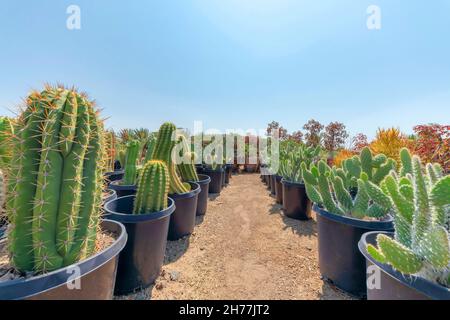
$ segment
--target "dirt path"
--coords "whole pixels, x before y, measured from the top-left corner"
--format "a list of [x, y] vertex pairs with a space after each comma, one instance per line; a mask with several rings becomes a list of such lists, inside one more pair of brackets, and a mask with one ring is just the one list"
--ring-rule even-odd
[[234, 175], [229, 186], [225, 188], [220, 196], [210, 201], [207, 215], [203, 218], [198, 218], [196, 230], [190, 238], [168, 243], [165, 265], [161, 277], [152, 288], [126, 298], [131, 299], [288, 299], [349, 299], [346, 295], [324, 283], [320, 278], [317, 259], [317, 248], [316, 225], [314, 221], [300, 222], [284, 217], [275, 201], [261, 182], [258, 174]]

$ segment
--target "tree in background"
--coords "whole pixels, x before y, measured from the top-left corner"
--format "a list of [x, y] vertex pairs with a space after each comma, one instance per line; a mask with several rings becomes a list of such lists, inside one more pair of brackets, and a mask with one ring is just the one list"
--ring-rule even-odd
[[320, 145], [321, 144], [322, 136], [322, 131], [324, 127], [321, 123], [313, 119], [310, 119], [303, 127], [303, 129], [306, 130], [305, 138], [307, 146], [313, 146], [315, 147]]
[[388, 129], [378, 129], [377, 134], [375, 140], [371, 142], [370, 147], [373, 153], [378, 154], [382, 153], [398, 162], [400, 161], [399, 156], [401, 149], [405, 147], [411, 149], [411, 145], [410, 141], [399, 129], [395, 128], [390, 128]]
[[288, 130], [281, 126], [280, 125], [278, 122], [274, 121], [272, 121], [272, 122], [268, 124], [267, 132], [267, 136], [271, 136], [273, 131], [278, 130], [279, 134], [279, 139], [281, 140], [285, 140], [287, 137], [288, 136], [287, 131]]
[[414, 141], [414, 151], [425, 163], [430, 162], [437, 162], [441, 164], [446, 172], [450, 172], [450, 125], [429, 124], [427, 125], [419, 125], [414, 127], [414, 131], [416, 135], [416, 139]]
[[352, 138], [351, 143], [351, 150], [358, 153], [365, 147], [369, 145], [367, 136], [366, 135], [362, 133], [358, 133], [357, 135]]
[[296, 131], [291, 134], [288, 135], [288, 140], [290, 140], [294, 141], [298, 143], [302, 143], [303, 141], [303, 133], [299, 130], [300, 131]]
[[343, 147], [349, 135], [346, 130], [345, 124], [338, 122], [331, 122], [325, 129], [325, 134], [324, 132], [323, 140], [324, 148], [331, 153], [338, 150]]

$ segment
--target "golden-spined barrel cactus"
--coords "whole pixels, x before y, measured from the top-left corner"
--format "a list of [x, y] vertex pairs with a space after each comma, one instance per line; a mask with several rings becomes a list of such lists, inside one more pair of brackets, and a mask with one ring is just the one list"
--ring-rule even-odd
[[26, 100], [26, 107], [18, 118], [20, 130], [16, 134], [13, 152], [13, 164], [11, 178], [12, 187], [7, 206], [8, 215], [13, 227], [9, 235], [10, 251], [13, 265], [20, 271], [48, 272], [74, 263], [92, 254], [94, 250], [102, 200], [102, 174], [104, 162], [104, 139], [103, 124], [93, 104], [86, 96], [73, 89], [47, 86], [42, 92], [32, 92]]

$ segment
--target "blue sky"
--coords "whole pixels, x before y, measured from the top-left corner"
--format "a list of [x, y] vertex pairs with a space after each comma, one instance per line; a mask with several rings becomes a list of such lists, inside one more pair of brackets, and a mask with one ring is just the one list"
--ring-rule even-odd
[[[9, 114], [8, 110], [18, 104], [30, 89], [41, 88], [44, 82], [74, 85], [88, 92], [104, 110], [103, 114], [108, 117], [107, 126], [116, 128], [133, 127], [157, 128], [162, 121], [170, 120], [182, 127], [192, 127], [194, 120], [203, 120], [206, 128], [264, 128], [269, 121], [277, 120], [291, 131], [299, 129], [311, 117], [323, 122], [340, 121], [345, 123], [350, 133], [364, 132], [372, 137], [378, 127], [396, 126], [409, 133], [415, 124], [433, 122], [450, 124], [450, 0], [420, 1], [366, 0], [171, 0], [167, 1], [45, 0], [35, 1], [11, 0], [0, 5], [0, 114]], [[81, 30], [70, 31], [66, 27], [66, 9], [71, 3], [81, 7]], [[379, 5], [382, 13], [382, 29], [375, 31], [368, 30], [366, 8], [372, 4]]]

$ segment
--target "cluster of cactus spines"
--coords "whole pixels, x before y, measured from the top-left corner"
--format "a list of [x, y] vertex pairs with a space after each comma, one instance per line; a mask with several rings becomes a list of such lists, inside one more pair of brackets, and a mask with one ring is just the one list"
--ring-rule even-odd
[[153, 158], [153, 154], [156, 144], [157, 140], [155, 136], [151, 136], [148, 141], [147, 146], [146, 152], [144, 160], [144, 164], [145, 164]]
[[279, 174], [286, 180], [290, 182], [299, 183], [303, 183], [302, 164], [303, 162], [308, 167], [313, 163], [317, 161], [321, 151], [320, 147], [307, 146], [302, 144], [303, 145], [288, 145], [285, 149], [280, 152], [280, 161]]
[[331, 213], [350, 216], [361, 219], [366, 217], [375, 218], [382, 218], [388, 213], [392, 206], [391, 202], [382, 191], [383, 187], [383, 180], [396, 166], [395, 162], [383, 155], [373, 156], [369, 148], [364, 148], [360, 155], [344, 161], [343, 168], [329, 167], [322, 159], [317, 166], [311, 165], [309, 169], [306, 163], [302, 163], [302, 172], [307, 194], [312, 201], [322, 206]]
[[176, 149], [180, 154], [181, 159], [181, 163], [177, 165], [180, 175], [183, 181], [199, 181], [199, 177], [198, 177], [194, 163], [194, 153], [190, 151], [192, 150], [185, 136], [180, 134], [178, 144]]
[[168, 197], [170, 181], [169, 171], [166, 165], [163, 161], [155, 160], [151, 160], [145, 164], [139, 177], [137, 193], [135, 200], [133, 214], [143, 214], [161, 211], [168, 207]]
[[44, 91], [31, 93], [27, 100], [26, 108], [19, 117], [20, 130], [16, 134], [13, 158], [16, 164], [13, 168], [12, 179], [14, 186], [8, 200], [8, 214], [13, 227], [9, 235], [9, 240], [12, 262], [18, 270], [44, 272], [54, 270], [74, 263], [91, 254], [94, 250], [102, 199], [102, 193], [104, 157], [104, 140], [103, 125], [93, 105], [84, 94], [80, 94], [73, 89], [47, 86]]
[[112, 172], [114, 171], [114, 165], [116, 158], [116, 136], [114, 131], [109, 129], [106, 133], [105, 141], [106, 145], [106, 162], [107, 160], [106, 170]]
[[8, 168], [9, 166], [12, 154], [11, 151], [11, 140], [14, 133], [14, 125], [12, 119], [5, 117], [0, 117], [0, 164], [3, 169]]
[[393, 203], [394, 211], [395, 235], [393, 239], [381, 233], [377, 239], [377, 248], [371, 245], [367, 248], [369, 253], [379, 262], [389, 264], [398, 271], [409, 275], [418, 275], [431, 281], [450, 286], [450, 242], [448, 229], [450, 208], [450, 176], [444, 176], [441, 166], [428, 164], [424, 168], [418, 156], [411, 157], [405, 148], [401, 153], [402, 168], [401, 173], [402, 177], [397, 177], [394, 173], [385, 178], [386, 194]]
[[170, 182], [170, 194], [180, 194], [185, 193], [190, 191], [190, 187], [188, 184], [184, 184], [178, 174], [175, 162], [173, 153], [175, 145], [177, 141], [177, 133], [176, 126], [171, 123], [164, 123], [160, 128], [158, 133], [157, 142], [154, 150], [152, 160], [160, 160], [165, 162], [169, 170]]
[[135, 140], [132, 140], [127, 143], [126, 150], [125, 167], [125, 171], [124, 176], [122, 182], [123, 185], [133, 185], [136, 183], [137, 173], [137, 163], [140, 149], [139, 142]]

